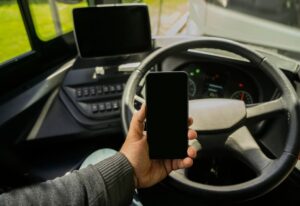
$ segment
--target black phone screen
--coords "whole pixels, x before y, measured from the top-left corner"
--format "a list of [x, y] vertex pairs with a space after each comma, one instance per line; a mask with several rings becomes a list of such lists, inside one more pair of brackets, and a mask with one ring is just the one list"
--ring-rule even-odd
[[149, 152], [150, 158], [155, 159], [167, 158], [170, 159], [183, 158], [187, 156], [187, 135], [188, 125], [187, 121], [188, 117], [188, 105], [187, 76], [185, 72], [155, 72], [147, 74], [146, 78], [146, 103], [147, 107], [146, 116], [146, 122], [147, 138], [149, 146]]

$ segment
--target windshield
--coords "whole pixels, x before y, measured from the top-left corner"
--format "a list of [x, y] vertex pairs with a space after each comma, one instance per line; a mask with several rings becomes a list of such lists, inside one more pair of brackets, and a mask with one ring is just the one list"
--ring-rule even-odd
[[151, 19], [152, 33], [155, 36], [214, 36], [227, 38], [273, 50], [284, 55], [300, 60], [300, 0], [155, 0], [133, 1], [126, 0], [122, 2], [145, 2], [149, 7], [149, 11]]
[[97, 4], [110, 3], [144, 3], [148, 5], [151, 22], [152, 35], [161, 37], [172, 36], [213, 36], [226, 38], [257, 46], [263, 49], [268, 49], [300, 61], [300, 0], [29, 0], [25, 1], [9, 0], [0, 0], [0, 48], [0, 65], [6, 62], [14, 62], [14, 58], [17, 58], [28, 55], [34, 51], [40, 50], [44, 45], [48, 45], [48, 41], [61, 37], [73, 30], [72, 13], [72, 9], [79, 7], [94, 6]]

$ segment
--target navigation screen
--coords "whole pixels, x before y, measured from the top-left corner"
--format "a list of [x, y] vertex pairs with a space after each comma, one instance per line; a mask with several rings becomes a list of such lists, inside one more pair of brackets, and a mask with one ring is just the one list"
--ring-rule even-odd
[[143, 5], [121, 5], [119, 6], [113, 6], [91, 7], [74, 9], [73, 14], [75, 33], [78, 48], [80, 56], [84, 58], [88, 58], [106, 56], [110, 56], [134, 53], [149, 51], [151, 48], [151, 34], [148, 10], [147, 6]]

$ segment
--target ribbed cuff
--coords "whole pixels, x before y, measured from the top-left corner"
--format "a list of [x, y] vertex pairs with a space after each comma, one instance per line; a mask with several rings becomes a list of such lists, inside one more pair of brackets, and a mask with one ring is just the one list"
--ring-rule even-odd
[[113, 156], [104, 160], [99, 163], [95, 165], [98, 170], [101, 174], [104, 180], [106, 188], [108, 200], [107, 198], [107, 204], [112, 206], [117, 205], [128, 205], [131, 203], [134, 191], [133, 169], [130, 163], [126, 157], [122, 153], [118, 153]]

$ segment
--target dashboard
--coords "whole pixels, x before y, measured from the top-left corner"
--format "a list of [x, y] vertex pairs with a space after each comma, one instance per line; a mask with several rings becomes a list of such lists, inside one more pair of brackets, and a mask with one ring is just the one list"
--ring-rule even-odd
[[188, 81], [189, 95], [189, 99], [209, 98], [227, 98], [243, 100], [247, 104], [252, 104], [260, 101], [260, 94], [257, 82], [250, 76], [243, 72], [239, 69], [232, 66], [219, 64], [210, 62], [201, 63], [199, 62], [195, 62], [191, 63], [187, 63], [179, 67], [177, 70], [185, 71], [188, 75], [189, 79]]
[[[79, 59], [73, 64], [72, 68], [65, 76], [59, 92], [59, 98], [49, 110], [49, 115], [45, 117], [43, 125], [36, 136], [36, 138], [47, 138], [55, 136], [62, 136], [64, 131], [55, 129], [57, 122], [53, 116], [58, 116], [65, 126], [68, 119], [72, 118], [72, 122], [68, 126], [70, 134], [78, 131], [78, 124], [82, 132], [91, 131], [103, 134], [121, 132], [122, 130], [120, 115], [121, 98], [123, 89], [130, 74], [135, 68], [132, 64], [128, 64], [125, 60], [119, 60], [118, 64], [113, 64], [109, 61], [100, 63], [104, 66], [93, 67], [96, 63]], [[151, 69], [161, 71], [185, 71], [189, 76], [188, 85], [189, 99], [214, 98], [227, 98], [243, 100], [248, 105], [260, 102], [268, 101], [276, 96], [276, 87], [270, 79], [266, 77], [260, 69], [247, 62], [234, 59], [215, 57], [217, 56], [187, 52], [168, 57]], [[137, 94], [144, 98], [144, 82], [141, 80]], [[129, 59], [133, 62], [140, 62], [145, 56]], [[97, 73], [97, 69], [102, 71], [102, 73]], [[125, 66], [129, 67], [126, 69], [122, 68]], [[53, 131], [50, 135], [49, 130]]]

